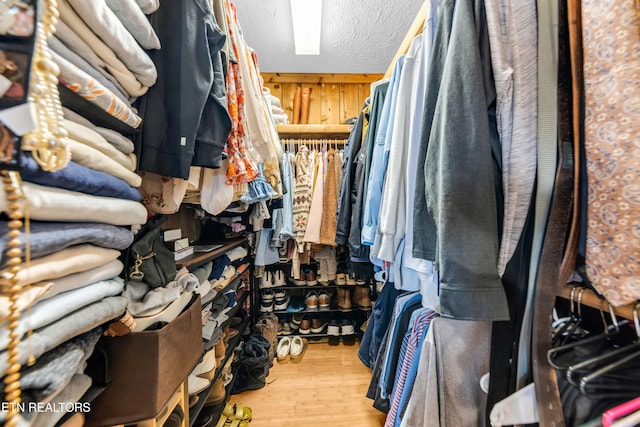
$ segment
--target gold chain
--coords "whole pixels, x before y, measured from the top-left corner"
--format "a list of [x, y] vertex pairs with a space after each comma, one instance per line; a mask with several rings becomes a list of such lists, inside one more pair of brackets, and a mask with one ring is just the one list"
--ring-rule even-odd
[[43, 5], [42, 21], [37, 26], [34, 52], [30, 76], [29, 101], [34, 106], [37, 125], [35, 130], [25, 135], [23, 139], [24, 148], [33, 150], [33, 156], [43, 170], [51, 172], [62, 169], [71, 161], [71, 153], [69, 144], [66, 140], [68, 133], [64, 126], [64, 118], [57, 85], [60, 71], [53, 59], [46, 41], [55, 32], [59, 15], [56, 0], [44, 0]]
[[7, 328], [9, 332], [10, 341], [7, 348], [9, 366], [4, 379], [4, 387], [5, 397], [9, 410], [6, 416], [6, 427], [15, 427], [18, 422], [17, 414], [18, 410], [18, 405], [21, 401], [20, 374], [19, 351], [18, 346], [21, 339], [20, 335], [16, 330], [19, 324], [20, 313], [17, 301], [22, 291], [17, 274], [21, 271], [22, 257], [20, 237], [24, 214], [20, 202], [24, 197], [21, 191], [20, 177], [17, 172], [2, 171], [2, 180], [8, 203], [8, 213], [10, 220], [8, 224], [9, 230], [8, 235], [9, 239], [5, 253], [8, 267], [1, 272], [0, 279], [0, 293], [9, 297], [10, 304]]

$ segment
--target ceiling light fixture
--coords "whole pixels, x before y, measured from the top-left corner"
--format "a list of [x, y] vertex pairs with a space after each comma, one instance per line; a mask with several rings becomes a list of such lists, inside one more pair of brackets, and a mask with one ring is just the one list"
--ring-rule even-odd
[[290, 0], [291, 7], [294, 38], [296, 55], [319, 55], [320, 53], [321, 12], [322, 8], [322, 0]]

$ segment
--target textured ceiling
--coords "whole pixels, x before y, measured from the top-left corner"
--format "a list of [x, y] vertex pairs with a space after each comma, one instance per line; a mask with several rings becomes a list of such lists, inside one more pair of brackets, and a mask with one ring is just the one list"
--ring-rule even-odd
[[404, 0], [400, 1], [378, 0], [323, 0], [320, 56], [296, 56], [294, 50], [293, 33], [289, 0], [235, 0], [238, 16], [246, 41], [258, 54], [261, 72], [333, 73], [384, 73], [389, 65], [403, 38], [424, 0]]

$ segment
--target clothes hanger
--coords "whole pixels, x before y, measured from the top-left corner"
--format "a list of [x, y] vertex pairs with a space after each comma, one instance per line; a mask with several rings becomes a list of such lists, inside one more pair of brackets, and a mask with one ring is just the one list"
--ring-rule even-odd
[[608, 410], [602, 415], [602, 423], [603, 427], [611, 427], [614, 422], [619, 419], [635, 411], [640, 411], [640, 397], [638, 397]]
[[[578, 340], [552, 348], [547, 353], [547, 360], [553, 368], [561, 370], [566, 370], [572, 367], [558, 363], [557, 359], [559, 355], [581, 346], [589, 345], [599, 342], [597, 341], [607, 340], [616, 335], [621, 331], [620, 326], [630, 323], [626, 319], [619, 323], [609, 303], [609, 313], [611, 318], [612, 324], [608, 325], [604, 317], [604, 313], [601, 305], [600, 307], [601, 319], [602, 317], [604, 328], [604, 332], [600, 334]], [[578, 317], [581, 322], [582, 315], [581, 310], [578, 305]], [[581, 302], [581, 297], [582, 293], [579, 293], [578, 298], [578, 304]], [[577, 326], [572, 327], [574, 333], [577, 327]], [[568, 376], [568, 379], [571, 383], [571, 379]]]
[[578, 331], [583, 336], [585, 331], [578, 328], [582, 322], [582, 311], [581, 306], [582, 296], [585, 290], [582, 286], [578, 292], [577, 301], [574, 301], [575, 290], [580, 287], [575, 286], [571, 289], [570, 298], [570, 307], [571, 315], [568, 321], [553, 334], [552, 343], [554, 347], [565, 345]]
[[612, 424], [611, 427], [632, 427], [640, 425], [640, 411], [637, 411], [632, 414], [625, 417], [624, 418], [617, 421]]
[[[634, 327], [636, 335], [634, 342], [628, 345], [609, 353], [609, 355], [615, 353], [615, 356], [626, 353], [631, 352], [625, 356], [605, 365], [581, 378], [579, 382], [579, 388], [581, 393], [590, 397], [596, 397], [601, 395], [596, 392], [600, 390], [605, 390], [605, 396], [618, 395], [626, 396], [630, 393], [637, 396], [640, 391], [640, 384], [637, 382], [623, 375], [621, 377], [622, 382], [617, 382], [608, 387], [607, 384], [598, 383], [594, 383], [595, 380], [608, 376], [615, 375], [616, 371], [625, 368], [629, 363], [634, 362], [637, 364], [640, 362], [640, 323], [638, 313], [640, 306], [639, 302], [634, 308], [633, 315]], [[599, 361], [607, 355], [595, 357]], [[633, 366], [634, 369], [637, 369], [637, 365]]]

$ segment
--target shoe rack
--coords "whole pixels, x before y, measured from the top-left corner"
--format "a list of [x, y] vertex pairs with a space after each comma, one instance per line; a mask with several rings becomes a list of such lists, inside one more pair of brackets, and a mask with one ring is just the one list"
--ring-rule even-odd
[[[358, 284], [353, 280], [349, 280], [349, 284], [336, 284], [336, 281], [329, 281], [326, 285], [319, 282], [315, 284], [308, 284], [302, 279], [296, 282], [291, 276], [291, 262], [274, 264], [266, 269], [265, 274], [276, 275], [279, 270], [285, 276], [283, 283], [277, 285], [275, 280], [266, 284], [262, 278], [257, 278], [254, 286], [257, 290], [258, 300], [255, 305], [260, 308], [258, 315], [272, 313], [278, 316], [280, 324], [277, 338], [296, 335], [309, 339], [309, 343], [322, 343], [336, 344], [341, 342], [347, 345], [353, 344], [364, 334], [360, 328], [368, 319], [371, 312], [370, 300], [368, 306], [359, 306], [351, 300], [353, 295], [357, 292], [364, 292], [371, 297], [371, 283]], [[328, 307], [320, 307], [319, 301], [315, 309], [310, 309], [305, 298], [313, 291], [318, 295], [323, 291], [330, 296]], [[275, 293], [286, 293], [287, 304], [285, 308], [275, 309], [277, 301]], [[294, 320], [308, 321], [312, 323], [314, 318], [318, 320], [305, 332]], [[341, 306], [337, 298], [339, 294], [348, 296], [350, 307]], [[268, 298], [265, 303], [264, 294], [273, 293], [273, 301], [272, 308], [267, 308]], [[308, 265], [311, 269], [315, 268], [316, 264], [313, 260]], [[343, 329], [349, 330], [352, 328], [354, 332], [342, 334]], [[319, 330], [312, 331], [314, 325]]]
[[[205, 406], [207, 398], [212, 391], [217, 381], [221, 379], [225, 367], [234, 354], [235, 350], [242, 338], [242, 333], [238, 333], [235, 337], [231, 338], [227, 344], [224, 358], [217, 368], [209, 386], [205, 390], [198, 394], [198, 401], [193, 407], [189, 409], [189, 427], [195, 425], [198, 418], [203, 419], [210, 418], [215, 421], [219, 419], [223, 411], [232, 389], [237, 378], [237, 366], [232, 365], [231, 371], [233, 378], [229, 384], [225, 386], [225, 395], [223, 400], [216, 405], [209, 406]], [[250, 318], [246, 317], [236, 328], [240, 331], [244, 330], [250, 321]]]

